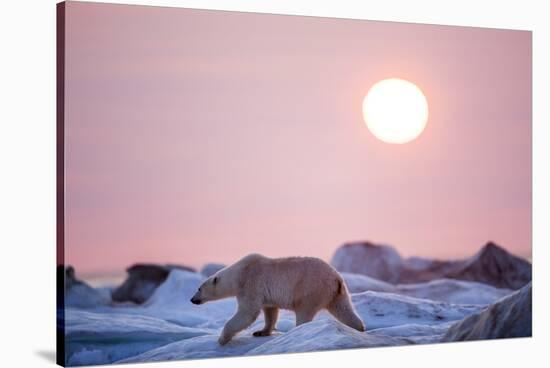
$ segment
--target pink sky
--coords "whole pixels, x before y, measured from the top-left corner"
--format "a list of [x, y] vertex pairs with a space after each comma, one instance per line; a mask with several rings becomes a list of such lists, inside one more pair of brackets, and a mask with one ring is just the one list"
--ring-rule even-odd
[[[229, 263], [252, 251], [271, 256], [310, 255], [329, 260], [338, 246], [351, 240], [368, 240], [394, 245], [401, 254], [453, 259], [471, 255], [490, 239], [521, 256], [531, 257], [531, 32], [519, 31], [165, 8], [68, 2], [66, 17], [66, 261], [82, 273], [120, 271], [133, 262], [171, 262], [199, 267], [207, 261]], [[361, 110], [362, 99], [372, 84], [389, 77], [402, 77], [420, 86], [429, 101], [430, 115], [426, 130], [417, 140], [401, 146], [380, 142], [366, 129]]]

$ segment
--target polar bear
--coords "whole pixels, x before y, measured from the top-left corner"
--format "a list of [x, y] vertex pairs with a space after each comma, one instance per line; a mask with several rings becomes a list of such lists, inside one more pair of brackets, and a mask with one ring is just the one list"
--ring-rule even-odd
[[226, 323], [218, 342], [223, 345], [230, 341], [234, 335], [251, 325], [263, 310], [266, 325], [262, 330], [254, 332], [253, 336], [269, 336], [276, 325], [279, 309], [293, 310], [296, 315], [296, 326], [311, 321], [320, 309], [325, 309], [341, 322], [359, 331], [365, 331], [364, 324], [353, 308], [345, 283], [337, 271], [325, 262], [317, 258], [309, 257], [270, 258], [258, 254], [250, 254], [235, 263], [220, 270], [204, 281], [190, 301], [195, 305], [230, 297], [236, 297], [238, 305], [237, 313]]

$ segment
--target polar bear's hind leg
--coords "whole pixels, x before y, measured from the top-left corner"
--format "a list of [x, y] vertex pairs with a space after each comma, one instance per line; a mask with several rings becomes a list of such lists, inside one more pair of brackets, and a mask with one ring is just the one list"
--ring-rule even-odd
[[252, 335], [258, 337], [263, 336], [269, 336], [272, 332], [275, 327], [278, 318], [279, 308], [271, 306], [272, 307], [264, 307], [263, 310], [265, 322], [265, 326], [262, 330], [256, 331]]

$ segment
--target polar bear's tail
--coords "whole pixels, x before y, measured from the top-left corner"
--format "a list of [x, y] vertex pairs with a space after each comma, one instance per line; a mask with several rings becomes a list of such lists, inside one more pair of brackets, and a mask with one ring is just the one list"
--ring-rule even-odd
[[338, 280], [337, 296], [338, 295], [347, 293], [346, 292], [346, 290], [345, 285], [342, 280]]
[[361, 332], [365, 331], [365, 327], [362, 321], [355, 311], [349, 296], [346, 286], [342, 280], [338, 280], [338, 285], [337, 292], [332, 302], [328, 305], [327, 310], [338, 320], [344, 324]]

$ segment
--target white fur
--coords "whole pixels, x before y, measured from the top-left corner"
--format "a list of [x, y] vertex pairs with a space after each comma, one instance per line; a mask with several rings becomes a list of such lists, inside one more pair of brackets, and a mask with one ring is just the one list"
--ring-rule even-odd
[[225, 345], [233, 336], [253, 323], [263, 310], [265, 318], [265, 326], [262, 330], [254, 332], [254, 336], [265, 336], [271, 334], [277, 320], [279, 309], [293, 310], [296, 314], [296, 325], [311, 321], [320, 309], [326, 309], [341, 322], [360, 331], [364, 331], [364, 326], [354, 309], [344, 282], [338, 272], [325, 262], [317, 258], [307, 257], [294, 257], [274, 259], [251, 253], [234, 264], [224, 268], [208, 278], [193, 297], [192, 301], [198, 304], [229, 297], [237, 297], [238, 309], [235, 315], [227, 322], [219, 339], [219, 343]]

